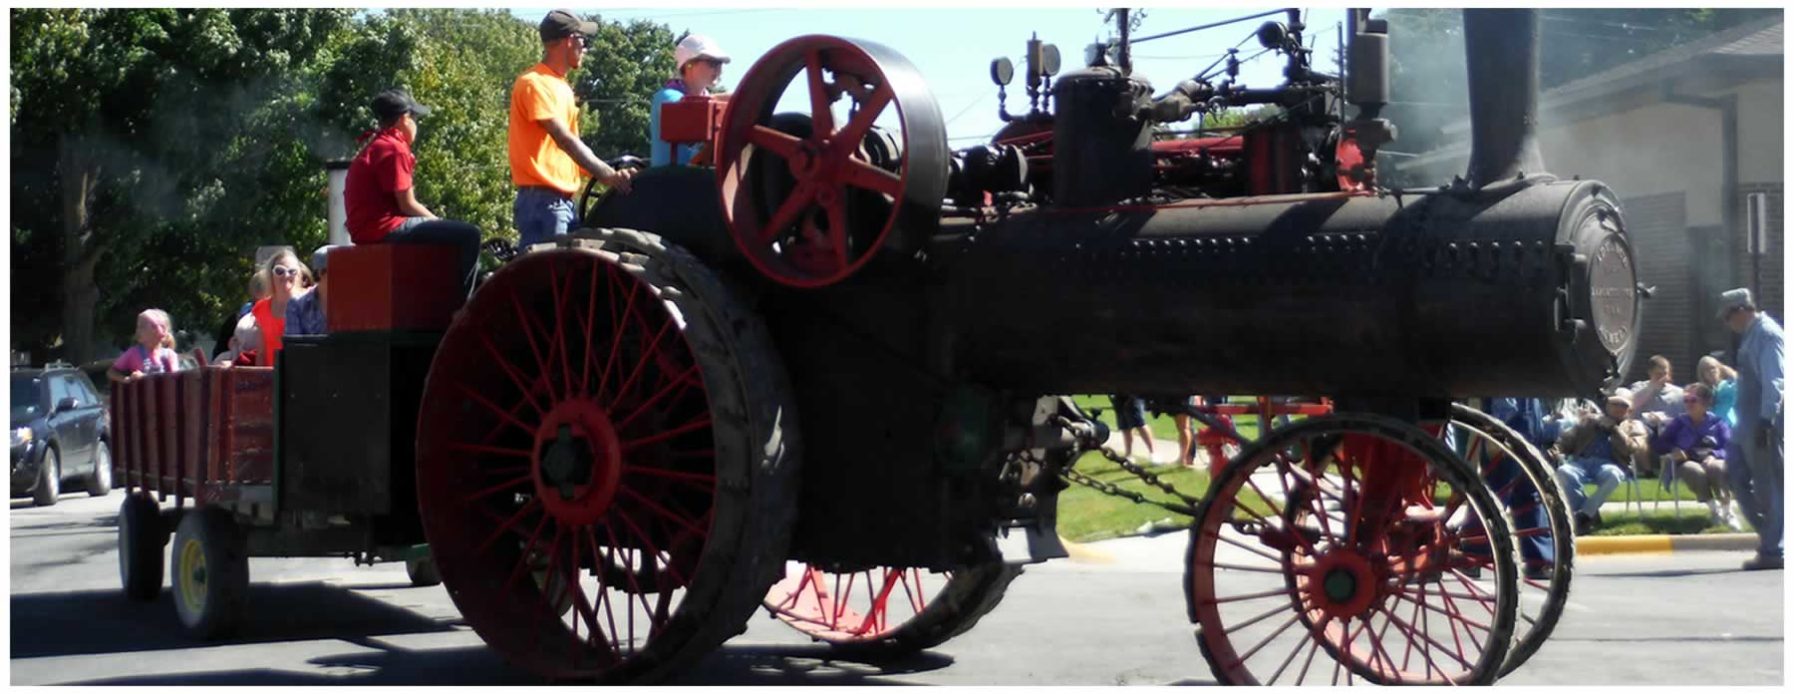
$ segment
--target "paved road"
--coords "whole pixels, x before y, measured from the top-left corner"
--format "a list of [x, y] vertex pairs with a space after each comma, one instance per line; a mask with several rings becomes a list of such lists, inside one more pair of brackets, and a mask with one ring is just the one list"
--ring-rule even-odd
[[[442, 588], [410, 588], [401, 566], [354, 567], [348, 560], [253, 559], [252, 615], [241, 636], [224, 644], [198, 645], [182, 636], [167, 594], [150, 605], [125, 601], [118, 589], [115, 525], [119, 493], [100, 500], [69, 495], [57, 506], [42, 510], [13, 502], [11, 521], [12, 684], [530, 684], [534, 678], [505, 666], [464, 624]], [[1011, 587], [1005, 603], [969, 633], [935, 650], [897, 662], [865, 663], [839, 660], [763, 615], [678, 684], [1208, 684], [1214, 681], [1192, 641], [1179, 587], [1184, 538], [1174, 535], [1101, 542], [1079, 558], [1033, 567]], [[1504, 684], [1779, 684], [1783, 682], [1783, 573], [1736, 571], [1743, 554], [1706, 552], [1673, 555], [1585, 558], [1579, 565], [1570, 607], [1553, 640]]]

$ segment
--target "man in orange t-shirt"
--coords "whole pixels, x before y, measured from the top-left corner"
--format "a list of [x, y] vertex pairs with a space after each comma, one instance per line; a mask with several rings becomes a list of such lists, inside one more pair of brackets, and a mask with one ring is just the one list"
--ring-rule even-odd
[[590, 37], [597, 33], [597, 23], [582, 21], [567, 9], [548, 12], [538, 27], [545, 48], [543, 59], [516, 79], [512, 90], [509, 116], [508, 155], [517, 196], [514, 205], [514, 222], [520, 233], [519, 249], [563, 235], [577, 222], [573, 198], [579, 191], [582, 172], [589, 173], [606, 185], [627, 192], [631, 174], [615, 170], [597, 158], [578, 137], [579, 108], [565, 75], [579, 67]]

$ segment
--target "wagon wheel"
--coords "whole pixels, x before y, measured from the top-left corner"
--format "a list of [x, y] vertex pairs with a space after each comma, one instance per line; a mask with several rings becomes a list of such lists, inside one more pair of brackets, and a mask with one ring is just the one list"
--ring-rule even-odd
[[[1504, 677], [1525, 662], [1549, 636], [1562, 612], [1572, 574], [1574, 544], [1566, 508], [1544, 457], [1519, 434], [1487, 414], [1455, 403], [1448, 423], [1427, 422], [1422, 426], [1442, 442], [1459, 440], [1463, 459], [1478, 470], [1512, 529], [1515, 544], [1519, 597], [1514, 640], [1499, 674]], [[1355, 653], [1344, 662], [1359, 676], [1377, 683], [1383, 676], [1364, 653]], [[1464, 554], [1474, 571], [1494, 571], [1489, 553], [1472, 549]], [[1311, 516], [1292, 506], [1290, 514], [1305, 520]], [[1543, 572], [1542, 578], [1529, 577], [1531, 571]], [[1526, 550], [1527, 543], [1533, 543], [1537, 553]]]
[[[926, 237], [937, 227], [947, 171], [947, 143], [941, 114], [919, 73], [901, 55], [876, 43], [828, 36], [802, 36], [774, 47], [746, 73], [732, 98], [717, 143], [717, 172], [724, 215], [737, 247], [762, 274], [791, 287], [822, 287], [838, 282], [866, 265], [897, 231], [910, 243]], [[804, 137], [774, 126], [774, 110], [789, 87], [803, 89], [813, 129]], [[761, 180], [769, 168], [787, 170], [795, 183], [781, 200], [765, 200]], [[866, 147], [875, 122], [897, 133], [889, 147]]]
[[738, 633], [780, 570], [794, 513], [799, 440], [788, 383], [761, 320], [742, 309], [717, 278], [691, 255], [653, 235], [623, 230], [583, 230], [551, 247], [529, 252], [502, 268], [457, 317], [441, 341], [425, 386], [418, 436], [419, 511], [439, 574], [470, 626], [512, 663], [550, 678], [640, 682], [664, 677]]
[[1021, 573], [1021, 569], [996, 561], [959, 571], [935, 573], [918, 568], [877, 567], [855, 572], [833, 573], [813, 565], [792, 563], [792, 570], [766, 595], [765, 608], [776, 618], [800, 632], [843, 651], [891, 657], [933, 647], [967, 631], [1000, 602], [1010, 582]]
[[[1418, 427], [1372, 415], [1335, 414], [1290, 425], [1262, 438], [1225, 469], [1198, 510], [1187, 557], [1186, 596], [1202, 652], [1221, 682], [1232, 684], [1302, 683], [1311, 677], [1382, 683], [1488, 684], [1496, 678], [1511, 643], [1517, 601], [1511, 538], [1491, 493], [1468, 465]], [[1469, 561], [1467, 552], [1479, 550], [1491, 559], [1485, 563]], [[1334, 662], [1314, 671], [1317, 652]]]
[[[1574, 542], [1569, 515], [1556, 479], [1543, 453], [1518, 433], [1490, 415], [1459, 404], [1453, 404], [1450, 425], [1441, 432], [1441, 440], [1459, 430], [1469, 434], [1464, 457], [1478, 468], [1493, 490], [1497, 502], [1503, 504], [1514, 530], [1517, 565], [1521, 567], [1516, 638], [1500, 674], [1505, 676], [1527, 661], [1552, 633], [1566, 603], [1573, 574]], [[1527, 543], [1538, 549], [1537, 556], [1528, 557]], [[1527, 576], [1540, 571], [1546, 572], [1543, 578]]]

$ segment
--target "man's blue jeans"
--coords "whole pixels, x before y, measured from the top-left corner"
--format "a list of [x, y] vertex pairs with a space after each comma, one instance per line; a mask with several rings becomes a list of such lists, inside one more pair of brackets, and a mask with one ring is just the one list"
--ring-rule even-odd
[[[1573, 512], [1593, 515], [1627, 477], [1623, 469], [1612, 460], [1574, 456], [1570, 456], [1566, 463], [1557, 467], [1557, 475], [1564, 494], [1566, 504]], [[1583, 486], [1591, 480], [1596, 481], [1598, 486], [1594, 494], [1588, 495]]]
[[519, 251], [533, 244], [549, 242], [556, 237], [565, 235], [577, 223], [575, 206], [572, 199], [550, 189], [535, 187], [518, 188], [514, 206], [514, 223], [519, 231]]
[[1726, 473], [1729, 484], [1746, 520], [1755, 528], [1759, 537], [1758, 554], [1782, 558], [1784, 533], [1783, 444], [1778, 431], [1771, 429], [1773, 433], [1767, 446], [1757, 446], [1758, 431], [1762, 426], [1761, 422], [1741, 422], [1736, 435], [1728, 442]]
[[471, 293], [477, 268], [481, 233], [478, 228], [469, 223], [452, 220], [411, 217], [404, 220], [400, 227], [387, 235], [381, 242], [392, 244], [434, 244], [455, 246], [458, 251], [457, 275], [461, 280], [462, 297], [466, 297]]

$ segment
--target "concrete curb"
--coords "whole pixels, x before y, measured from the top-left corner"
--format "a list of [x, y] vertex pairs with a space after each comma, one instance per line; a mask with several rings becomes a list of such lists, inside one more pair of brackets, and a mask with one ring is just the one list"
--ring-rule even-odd
[[1755, 533], [1727, 533], [1721, 534], [1687, 535], [1586, 536], [1575, 539], [1577, 555], [1639, 554], [1695, 551], [1754, 551], [1759, 541]]

